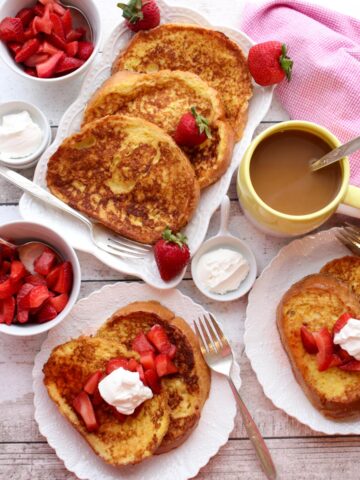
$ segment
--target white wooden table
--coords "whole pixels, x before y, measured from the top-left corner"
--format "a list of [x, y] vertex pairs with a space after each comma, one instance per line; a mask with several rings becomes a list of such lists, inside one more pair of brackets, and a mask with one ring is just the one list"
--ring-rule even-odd
[[[358, 463], [360, 451], [360, 439], [356, 437], [330, 437], [317, 434], [279, 410], [265, 397], [244, 353], [243, 336], [245, 313], [247, 298], [226, 304], [221, 304], [207, 299], [195, 287], [189, 271], [178, 289], [216, 314], [224, 324], [226, 332], [233, 342], [241, 366], [242, 386], [241, 393], [270, 448], [281, 479], [285, 480], [360, 478]], [[45, 335], [21, 341], [0, 334], [0, 480], [75, 480], [75, 476], [69, 473], [39, 432], [34, 416], [31, 374], [34, 357], [39, 350]], [[31, 101], [39, 106], [49, 118], [54, 136], [61, 116], [70, 103], [76, 98], [80, 85], [77, 81], [65, 89], [49, 86], [33, 86], [11, 72], [1, 62], [0, 67], [0, 102], [23, 99]], [[229, 441], [199, 474], [197, 478], [211, 480], [260, 479], [264, 478], [239, 416]], [[234, 180], [229, 190], [231, 201], [230, 231], [252, 244], [260, 272], [288, 240], [272, 238], [261, 233], [248, 223], [238, 205]], [[197, 0], [172, 0], [170, 3], [195, 7], [215, 23], [238, 27], [241, 14], [242, 1], [238, 0]], [[109, 283], [137, 280], [115, 272], [87, 254], [79, 253], [83, 277], [80, 299]], [[0, 224], [19, 218], [17, 205], [21, 195], [20, 191], [0, 179]], [[97, 0], [101, 5], [105, 33], [107, 36], [121, 17], [114, 0]], [[360, 18], [360, 6], [354, 1], [318, 0], [312, 3], [324, 4]], [[271, 109], [256, 134], [272, 124], [289, 118], [275, 100]], [[219, 215], [216, 211], [210, 226], [208, 236], [214, 235], [218, 227]], [[341, 215], [335, 215], [323, 228], [328, 228], [345, 220]], [[33, 169], [22, 171], [26, 177], [32, 178]]]

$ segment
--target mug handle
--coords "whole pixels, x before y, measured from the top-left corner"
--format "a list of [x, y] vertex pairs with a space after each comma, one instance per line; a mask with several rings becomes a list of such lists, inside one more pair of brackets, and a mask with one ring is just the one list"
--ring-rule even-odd
[[338, 208], [336, 213], [347, 215], [356, 218], [360, 218], [360, 188], [352, 185], [349, 185], [345, 195], [341, 203]]

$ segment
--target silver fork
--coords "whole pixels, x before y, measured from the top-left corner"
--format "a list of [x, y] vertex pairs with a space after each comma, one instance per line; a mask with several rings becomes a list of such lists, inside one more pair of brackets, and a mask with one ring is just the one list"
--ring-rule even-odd
[[360, 256], [360, 228], [352, 224], [345, 222], [345, 226], [336, 232], [336, 236], [338, 240], [342, 243], [353, 253], [358, 256]]
[[12, 170], [0, 165], [0, 175], [13, 184], [17, 186], [24, 191], [48, 204], [69, 214], [81, 221], [89, 228], [92, 240], [100, 249], [117, 256], [124, 258], [142, 258], [152, 249], [151, 245], [143, 244], [127, 239], [115, 234], [100, 224], [89, 220], [88, 218], [72, 208], [47, 191], [21, 175]]
[[231, 368], [233, 361], [233, 354], [229, 343], [212, 314], [208, 313], [207, 315], [203, 315], [203, 319], [199, 318], [198, 321], [199, 327], [195, 321], [195, 331], [200, 343], [200, 348], [205, 360], [210, 368], [216, 372], [226, 376], [238, 404], [245, 428], [255, 449], [265, 474], [269, 480], [276, 480], [276, 470], [272, 460], [271, 455], [262, 436], [241, 397], [230, 375]]

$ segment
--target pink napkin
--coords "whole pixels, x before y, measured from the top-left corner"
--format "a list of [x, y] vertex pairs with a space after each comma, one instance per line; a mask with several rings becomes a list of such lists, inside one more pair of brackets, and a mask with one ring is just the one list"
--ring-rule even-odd
[[[315, 122], [326, 127], [343, 142], [360, 135], [360, 21], [333, 11], [317, 6], [295, 0], [282, 1], [274, 0], [261, 5], [247, 4], [244, 9], [242, 29], [257, 42], [277, 40], [287, 43], [289, 56], [294, 60], [293, 75], [289, 84], [285, 79], [275, 90], [282, 104], [292, 119], [302, 119]], [[360, 187], [360, 152], [351, 155], [351, 183]]]

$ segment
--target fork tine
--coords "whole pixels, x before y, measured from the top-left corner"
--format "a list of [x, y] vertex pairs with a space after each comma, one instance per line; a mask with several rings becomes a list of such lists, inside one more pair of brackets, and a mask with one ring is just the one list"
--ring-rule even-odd
[[[202, 321], [200, 317], [199, 319], [199, 322], [201, 330], [209, 351], [211, 352], [209, 353], [216, 354], [217, 352], [217, 351], [212, 342], [210, 339], [210, 338]], [[205, 318], [205, 316], [202, 317]]]
[[218, 336], [222, 343], [224, 347], [230, 347], [229, 343], [227, 339], [223, 333], [214, 317], [210, 312], [209, 315], [209, 316], [212, 321], [214, 327], [218, 335]]
[[343, 229], [345, 234], [349, 236], [350, 238], [356, 242], [359, 242], [360, 240], [360, 236], [358, 232], [351, 227], [344, 227]]
[[211, 320], [210, 323], [208, 319], [205, 314], [204, 316], [205, 322], [209, 333], [215, 346], [215, 347], [218, 351], [222, 349], [223, 345], [222, 345], [220, 340], [216, 334], [213, 328]]
[[345, 246], [352, 252], [356, 255], [360, 255], [360, 248], [358, 247], [352, 242], [342, 233], [338, 232], [336, 235], [336, 238]]
[[199, 341], [201, 351], [204, 358], [207, 353], [206, 345], [205, 344], [203, 339], [201, 335], [198, 327], [196, 322], [194, 322], [194, 325], [195, 331]]
[[142, 250], [138, 250], [130, 246], [125, 246], [112, 242], [109, 238], [108, 243], [108, 245], [112, 248], [119, 251], [126, 252], [133, 254], [140, 257], [145, 256], [148, 252], [147, 250], [141, 251]]
[[113, 243], [117, 245], [121, 245], [123, 247], [128, 247], [134, 250], [143, 252], [147, 252], [152, 248], [150, 245], [140, 244], [136, 242], [126, 239], [117, 238], [109, 236], [108, 241]]
[[119, 257], [130, 258], [138, 259], [143, 258], [144, 255], [142, 253], [141, 255], [135, 252], [126, 252], [123, 250], [116, 248], [111, 247], [110, 245], [107, 245], [102, 247], [107, 252]]
[[347, 230], [347, 226], [342, 232], [340, 232], [345, 239], [349, 242], [354, 244], [358, 247], [360, 247], [359, 238], [359, 237], [351, 232], [352, 231]]

